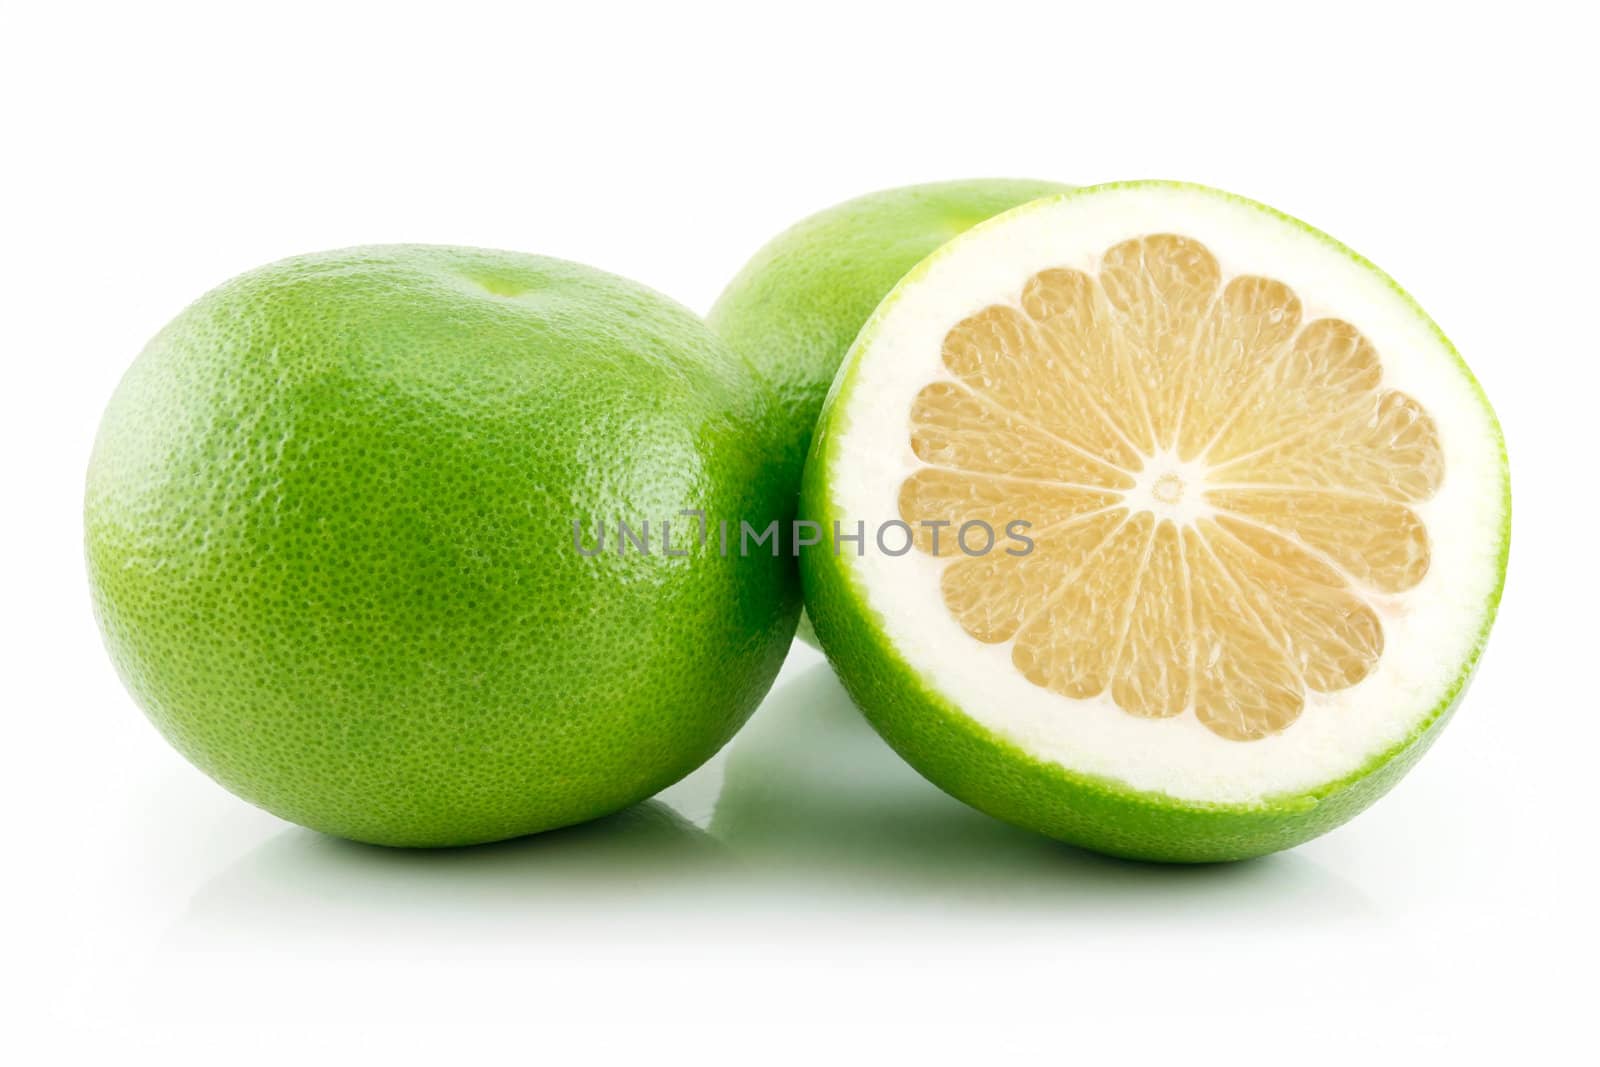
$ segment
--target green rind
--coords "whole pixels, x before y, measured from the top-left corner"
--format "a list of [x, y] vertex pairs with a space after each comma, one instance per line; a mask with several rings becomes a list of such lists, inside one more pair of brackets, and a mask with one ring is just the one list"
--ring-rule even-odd
[[[1511, 502], [1509, 468], [1503, 434], [1486, 395], [1453, 345], [1410, 295], [1372, 263], [1307, 223], [1246, 198], [1192, 183], [1145, 181], [1090, 186], [1026, 205], [973, 229], [1006, 224], [1018, 215], [1105, 190], [1147, 187], [1180, 188], [1226, 198], [1294, 225], [1378, 275], [1430, 329], [1471, 384], [1494, 431], [1500, 466], [1502, 517], [1496, 581], [1475, 642], [1448, 691], [1407, 736], [1344, 777], [1314, 789], [1271, 796], [1252, 804], [1202, 804], [1137, 789], [1037, 758], [973, 720], [925, 682], [886, 637], [881, 617], [867, 605], [866, 592], [849, 567], [849, 556], [814, 550], [801, 556], [807, 609], [823, 648], [852, 698], [886, 741], [932, 783], [974, 807], [1000, 819], [1099, 852], [1141, 860], [1194, 863], [1242, 860], [1293, 847], [1339, 826], [1364, 810], [1397, 783], [1435, 740], [1462, 697], [1483, 651], [1501, 599], [1510, 545]], [[801, 516], [826, 528], [844, 518], [827, 485], [843, 431], [841, 411], [856, 382], [860, 353], [870, 347], [890, 308], [952, 248], [947, 245], [905, 277], [878, 307], [855, 343], [829, 393], [813, 439], [801, 493]]]

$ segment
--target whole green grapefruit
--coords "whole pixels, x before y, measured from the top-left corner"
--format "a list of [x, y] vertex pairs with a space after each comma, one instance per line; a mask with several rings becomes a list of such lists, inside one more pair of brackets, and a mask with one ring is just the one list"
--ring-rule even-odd
[[[799, 606], [792, 559], [720, 551], [713, 529], [721, 519], [761, 525], [792, 510], [792, 489], [762, 462], [768, 401], [743, 361], [689, 312], [643, 286], [575, 263], [506, 252], [429, 246], [355, 248], [289, 259], [243, 275], [205, 295], [158, 334], [128, 371], [105, 412], [87, 475], [86, 552], [96, 611], [117, 669], [152, 721], [182, 754], [234, 793], [282, 817], [329, 834], [394, 846], [448, 846], [501, 839], [591, 819], [644, 799], [693, 770], [731, 738], [768, 689], [792, 634]], [[618, 539], [619, 522], [646, 541]]]
[[[1024, 203], [1064, 191], [1068, 185], [1028, 179], [971, 179], [913, 185], [874, 192], [836, 205], [804, 219], [763, 246], [730, 282], [707, 316], [712, 328], [748, 359], [774, 399], [771, 454], [784, 479], [797, 492], [813, 429], [837, 369], [870, 314], [909, 270], [948, 241], [986, 219]], [[801, 620], [800, 635], [814, 645], [808, 621]]]

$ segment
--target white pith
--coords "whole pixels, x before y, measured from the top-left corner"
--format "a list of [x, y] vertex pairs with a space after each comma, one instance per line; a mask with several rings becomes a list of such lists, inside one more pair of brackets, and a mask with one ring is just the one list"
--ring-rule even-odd
[[[1018, 305], [1024, 280], [1049, 267], [1095, 271], [1102, 252], [1127, 238], [1171, 232], [1198, 239], [1219, 259], [1224, 275], [1265, 274], [1291, 286], [1304, 304], [1305, 319], [1337, 316], [1359, 327], [1381, 355], [1384, 386], [1410, 394], [1434, 417], [1445, 458], [1445, 479], [1436, 495], [1413, 506], [1430, 531], [1433, 558], [1425, 578], [1403, 594], [1366, 597], [1384, 622], [1385, 648], [1375, 672], [1354, 686], [1332, 693], [1309, 692], [1300, 718], [1280, 734], [1244, 743], [1217, 736], [1188, 712], [1173, 719], [1143, 719], [1116, 708], [1109, 695], [1077, 701], [1031, 684], [1012, 664], [1010, 643], [985, 645], [964, 632], [941, 600], [939, 575], [948, 562], [919, 552], [844, 557], [890, 643], [929, 686], [978, 723], [1041, 759], [1143, 790], [1199, 802], [1246, 803], [1277, 794], [1309, 790], [1346, 776], [1405, 737], [1445, 698], [1476, 648], [1498, 579], [1503, 522], [1502, 459], [1492, 416], [1471, 381], [1425, 319], [1381, 275], [1289, 221], [1215, 192], [1171, 186], [1133, 186], [1073, 194], [1017, 209], [963, 235], [912, 274], [878, 311], [852, 353], [834, 419], [827, 481], [830, 507], [843, 519], [874, 524], [899, 518], [895, 503], [902, 481], [925, 464], [912, 453], [907, 421], [914, 397], [927, 383], [951, 377], [940, 358], [943, 338], [956, 322], [993, 304]], [[1174, 506], [1157, 499], [1153, 485], [1167, 465], [1149, 465], [1128, 498], [1181, 521], [1192, 519], [1200, 494], [1186, 491]], [[1204, 472], [1173, 470], [1187, 482]]]
[[[1210, 482], [1207, 465], [1195, 460], [1185, 461], [1173, 453], [1148, 457], [1145, 467], [1134, 475], [1135, 486], [1121, 494], [1122, 502], [1132, 511], [1148, 510], [1159, 519], [1171, 519], [1182, 527], [1215, 512], [1206, 502], [1200, 489]], [[1176, 494], [1164, 491], [1165, 486], [1175, 486]]]

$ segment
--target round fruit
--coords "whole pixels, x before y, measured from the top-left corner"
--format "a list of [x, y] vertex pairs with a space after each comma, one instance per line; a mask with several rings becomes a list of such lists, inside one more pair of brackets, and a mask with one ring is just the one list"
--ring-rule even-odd
[[[876, 305], [910, 269], [949, 240], [985, 219], [1034, 199], [1059, 193], [1069, 186], [1033, 180], [975, 179], [910, 186], [880, 191], [833, 206], [798, 223], [763, 246], [729, 284], [707, 316], [712, 328], [749, 359], [776, 399], [771, 452], [796, 491], [813, 429], [840, 362]], [[809, 626], [802, 621], [800, 635], [810, 642]]]
[[1099, 851], [1156, 860], [1205, 861], [1246, 858], [1292, 846], [1345, 822], [1393, 785], [1438, 735], [1474, 669], [1498, 605], [1509, 542], [1509, 480], [1500, 429], [1477, 383], [1436, 326], [1386, 275], [1330, 238], [1261, 205], [1203, 187], [1145, 182], [1078, 190], [1004, 214], [950, 243], [901, 281], [865, 327], [824, 409], [805, 475], [801, 514], [827, 530], [867, 523], [866, 551], [812, 551], [801, 557], [807, 603], [823, 647], [869, 720], [916, 769], [959, 798], [1002, 819]]
[[[129, 370], [105, 413], [87, 476], [86, 547], [96, 609], [116, 667], [151, 719], [184, 755], [233, 792], [285, 818], [335, 835], [387, 845], [442, 846], [494, 840], [592, 819], [647, 797], [699, 766], [737, 730], [770, 686], [796, 622], [799, 595], [787, 560], [722, 551], [683, 510], [759, 526], [791, 509], [787, 488], [767, 473], [760, 448], [767, 402], [739, 358], [689, 312], [638, 284], [573, 263], [503, 252], [424, 245], [350, 249], [287, 260], [244, 275], [203, 296], [157, 336]], [[618, 523], [649, 540], [619, 542]]]

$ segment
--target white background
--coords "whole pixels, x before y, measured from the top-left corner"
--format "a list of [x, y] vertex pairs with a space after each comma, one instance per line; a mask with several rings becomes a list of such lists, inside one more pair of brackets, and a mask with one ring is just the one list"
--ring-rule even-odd
[[[0, 1054], [11, 1062], [301, 1062], [527, 1060], [960, 1058], [966, 1061], [1386, 1062], [1426, 1050], [1575, 1058], [1592, 1051], [1596, 701], [1597, 265], [1593, 35], [1573, 5], [987, 3], [962, 4], [504, 5], [8, 4], [0, 30], [4, 518], [3, 951]], [[377, 241], [491, 245], [569, 257], [640, 279], [700, 311], [763, 240], [807, 213], [879, 186], [974, 175], [1195, 179], [1267, 201], [1346, 240], [1400, 279], [1452, 336], [1495, 401], [1512, 451], [1516, 534], [1502, 614], [1473, 690], [1439, 745], [1393, 794], [1347, 827], [1290, 853], [1230, 868], [1165, 869], [1105, 861], [990, 822], [920, 782], [862, 726], [815, 653], [797, 649], [767, 704], [721, 757], [647, 807], [581, 829], [462, 853], [407, 854], [348, 845], [293, 828], [230, 797], [171, 752], [122, 690], [98, 642], [80, 555], [81, 480], [99, 410], [145, 340], [194, 296], [241, 270], [293, 253]]]

